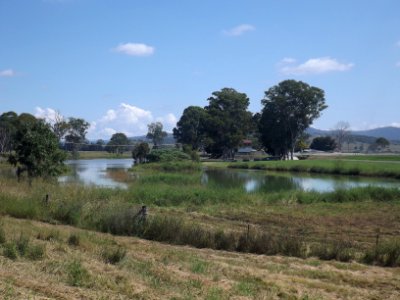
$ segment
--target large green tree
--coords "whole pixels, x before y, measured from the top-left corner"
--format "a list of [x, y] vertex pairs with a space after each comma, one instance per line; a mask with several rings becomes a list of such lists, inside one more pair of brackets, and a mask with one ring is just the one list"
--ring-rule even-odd
[[49, 126], [41, 120], [38, 120], [25, 126], [21, 126], [16, 132], [14, 152], [9, 156], [9, 162], [18, 168], [18, 176], [23, 172], [27, 172], [29, 178], [38, 177], [49, 177], [59, 175], [63, 168], [63, 162], [65, 158], [65, 153], [59, 149], [58, 139]]
[[193, 150], [197, 150], [203, 146], [205, 135], [205, 124], [207, 117], [207, 113], [203, 108], [196, 106], [188, 106], [184, 111], [180, 119], [177, 123], [177, 127], [173, 129], [173, 134], [176, 140], [180, 143], [185, 145], [189, 145]]
[[109, 152], [121, 154], [122, 153], [128, 149], [128, 144], [129, 146], [130, 142], [127, 136], [123, 133], [117, 133], [113, 134], [108, 144], [107, 145], [106, 150]]
[[146, 137], [149, 139], [151, 139], [155, 147], [157, 147], [161, 144], [163, 140], [167, 135], [168, 134], [164, 131], [163, 130], [163, 124], [160, 122], [156, 122], [148, 125], [148, 132]]
[[211, 153], [215, 157], [234, 158], [235, 152], [242, 142], [245, 137], [249, 134], [252, 128], [252, 114], [247, 110], [249, 105], [249, 99], [245, 93], [241, 93], [232, 88], [223, 88], [222, 90], [212, 93], [212, 97], [208, 98], [209, 104], [205, 109], [207, 116], [205, 123], [205, 129], [207, 151]]
[[312, 123], [315, 119], [319, 117], [322, 110], [326, 109], [325, 98], [323, 90], [300, 81], [290, 80], [285, 80], [274, 86], [264, 93], [265, 95], [261, 102], [263, 106], [260, 124], [261, 139], [268, 152], [285, 157], [289, 157], [289, 152], [292, 159], [296, 143], [303, 133]]

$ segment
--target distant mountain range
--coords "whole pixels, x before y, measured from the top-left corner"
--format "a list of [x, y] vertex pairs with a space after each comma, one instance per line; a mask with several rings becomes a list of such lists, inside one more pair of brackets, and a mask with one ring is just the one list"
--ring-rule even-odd
[[[383, 137], [392, 142], [400, 143], [400, 128], [396, 127], [382, 127], [380, 128], [371, 129], [369, 130], [351, 131], [351, 135], [356, 139], [368, 143], [373, 143], [376, 138]], [[310, 127], [312, 128], [307, 129], [307, 133], [312, 136], [316, 136], [333, 135], [335, 130], [322, 130]]]
[[[167, 133], [167, 136], [163, 139], [163, 143], [166, 144], [175, 144], [176, 142], [174, 138], [172, 133]], [[129, 137], [129, 140], [138, 141], [150, 142], [152, 141], [145, 136], [147, 135], [141, 135], [143, 136], [139, 136]]]

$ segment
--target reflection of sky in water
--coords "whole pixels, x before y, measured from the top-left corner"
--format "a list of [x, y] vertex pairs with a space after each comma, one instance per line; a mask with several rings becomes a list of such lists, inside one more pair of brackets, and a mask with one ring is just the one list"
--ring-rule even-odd
[[65, 163], [72, 169], [70, 174], [63, 176], [59, 177], [59, 182], [66, 183], [79, 183], [85, 185], [93, 185], [106, 187], [121, 188], [127, 188], [127, 185], [124, 183], [118, 182], [109, 177], [106, 171], [110, 169], [117, 170], [126, 170], [131, 167], [133, 162], [132, 159], [94, 159], [90, 160], [70, 160]]
[[369, 178], [365, 177], [317, 175], [304, 174], [304, 175], [285, 173], [274, 173], [250, 170], [220, 170], [210, 169], [205, 171], [202, 177], [202, 184], [207, 185], [211, 184], [218, 187], [228, 189], [241, 187], [247, 192], [272, 192], [290, 190], [298, 190], [324, 192], [330, 192], [339, 189], [347, 189], [357, 187], [361, 187], [374, 186], [390, 188], [400, 188], [400, 181], [391, 179]]

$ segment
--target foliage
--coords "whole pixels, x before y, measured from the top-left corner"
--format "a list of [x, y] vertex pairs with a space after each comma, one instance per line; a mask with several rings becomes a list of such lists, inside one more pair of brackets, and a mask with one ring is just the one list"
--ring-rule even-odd
[[109, 142], [106, 147], [107, 152], [118, 153], [120, 154], [127, 150], [127, 147], [130, 143], [129, 139], [127, 137], [124, 133], [116, 133], [114, 134], [113, 134]]
[[310, 146], [311, 149], [323, 151], [332, 151], [336, 148], [336, 144], [335, 140], [331, 137], [330, 136], [327, 136], [323, 137], [318, 137], [314, 138]]
[[375, 144], [379, 147], [384, 148], [389, 146], [390, 144], [390, 143], [387, 139], [383, 137], [380, 137], [376, 139]]
[[148, 154], [150, 153], [150, 148], [148, 144], [149, 143], [142, 142], [140, 143], [135, 145], [135, 146], [132, 151], [132, 156], [135, 161], [136, 164], [144, 163]]
[[294, 149], [297, 141], [304, 132], [327, 106], [325, 104], [324, 91], [300, 81], [290, 80], [285, 80], [274, 86], [265, 92], [265, 97], [260, 101], [264, 105], [262, 112], [260, 123], [261, 140], [270, 154], [281, 156], [288, 156], [289, 151], [293, 157]]
[[30, 178], [39, 176], [48, 177], [59, 175], [63, 170], [64, 165], [65, 153], [58, 148], [58, 140], [47, 124], [42, 121], [38, 120], [33, 124], [34, 125], [22, 127], [17, 131], [15, 141], [15, 152], [9, 158], [9, 162], [16, 166], [18, 166], [20, 171], [26, 171]]
[[167, 135], [168, 134], [164, 131], [163, 130], [163, 124], [160, 122], [156, 122], [148, 125], [148, 132], [146, 136], [149, 139], [151, 139], [155, 147], [159, 146]]
[[204, 147], [205, 131], [205, 124], [207, 117], [207, 113], [203, 108], [196, 106], [188, 106], [184, 111], [180, 119], [177, 123], [176, 128], [173, 129], [173, 134], [177, 142], [181, 143], [185, 145], [189, 145], [193, 150], [197, 150]]
[[241, 145], [242, 141], [252, 130], [252, 114], [247, 110], [249, 105], [249, 99], [245, 93], [240, 93], [232, 88], [224, 88], [220, 91], [212, 92], [212, 97], [208, 98], [209, 105], [204, 108], [207, 113], [207, 118], [205, 123], [206, 145], [206, 150], [215, 157], [233, 158], [236, 150]]
[[70, 151], [73, 151], [75, 154], [80, 148], [81, 144], [85, 142], [85, 139], [87, 131], [90, 125], [90, 124], [83, 119], [79, 118], [74, 118], [72, 117], [68, 119], [68, 129], [67, 134], [65, 137], [66, 144], [66, 148]]
[[153, 149], [147, 156], [148, 163], [149, 162], [174, 162], [179, 161], [190, 160], [190, 156], [187, 154], [178, 149], [174, 148], [170, 149]]

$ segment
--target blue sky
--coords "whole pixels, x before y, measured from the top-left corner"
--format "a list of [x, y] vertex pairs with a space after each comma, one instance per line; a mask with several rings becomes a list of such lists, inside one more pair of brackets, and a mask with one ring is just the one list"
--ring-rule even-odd
[[146, 1], [92, 0], [0, 0], [0, 113], [12, 110], [18, 113], [27, 112], [43, 117], [51, 117], [56, 110], [66, 117], [82, 117], [92, 124], [88, 138], [110, 138], [112, 133], [123, 132], [132, 135], [145, 133], [149, 122], [161, 121], [169, 132], [188, 105], [205, 106], [211, 93], [227, 86], [249, 95], [251, 112], [260, 111], [262, 98], [265, 90], [285, 79], [301, 80], [325, 90], [328, 108], [314, 124], [316, 128], [331, 129], [340, 121], [348, 121], [353, 129], [363, 129], [388, 125], [400, 126], [400, 0], [367, 1], [331, 0], [259, 0]]

